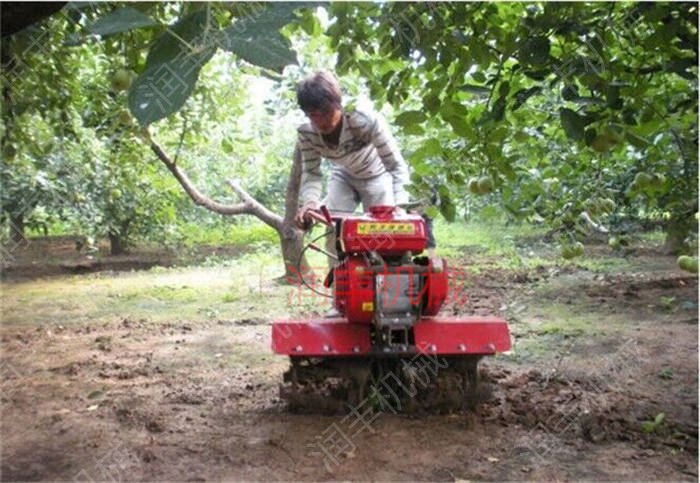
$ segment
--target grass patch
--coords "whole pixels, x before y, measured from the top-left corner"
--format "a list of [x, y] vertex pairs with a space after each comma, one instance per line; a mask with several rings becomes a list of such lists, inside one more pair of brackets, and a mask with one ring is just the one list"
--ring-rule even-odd
[[449, 224], [441, 218], [434, 221], [434, 231], [439, 253], [447, 255], [450, 250], [459, 253], [467, 252], [494, 255], [511, 255], [517, 246], [524, 243], [527, 239], [541, 237], [546, 233], [546, 229], [534, 227], [528, 224], [511, 224], [507, 225], [502, 221], [498, 220], [488, 223], [459, 220]]
[[239, 245], [249, 247], [275, 245], [279, 243], [279, 238], [277, 232], [269, 226], [257, 220], [245, 221], [238, 223], [212, 226], [205, 229], [197, 222], [182, 223], [177, 226], [177, 231], [173, 234], [173, 238], [179, 240], [182, 246], [189, 247], [200, 245]]

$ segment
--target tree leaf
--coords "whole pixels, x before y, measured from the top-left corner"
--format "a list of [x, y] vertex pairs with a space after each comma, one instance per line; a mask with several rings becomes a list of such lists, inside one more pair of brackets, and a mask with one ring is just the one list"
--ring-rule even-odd
[[400, 114], [396, 117], [394, 121], [396, 125], [403, 126], [407, 126], [419, 123], [421, 123], [426, 120], [426, 116], [422, 111], [407, 111]]
[[443, 119], [449, 123], [453, 130], [455, 134], [461, 137], [466, 137], [468, 138], [472, 136], [472, 132], [471, 128], [467, 122], [463, 117], [452, 115], [442, 114]]
[[584, 140], [585, 129], [586, 125], [590, 124], [593, 121], [589, 117], [581, 116], [572, 110], [567, 108], [560, 108], [560, 116], [563, 129], [570, 138], [579, 141]]
[[278, 33], [268, 33], [261, 35], [241, 35], [228, 31], [226, 34], [226, 41], [222, 45], [223, 48], [234, 53], [251, 64], [281, 72], [286, 65], [297, 63], [296, 53], [290, 49], [289, 42]]
[[425, 130], [418, 124], [408, 124], [401, 127], [405, 134], [415, 135], [421, 135], [425, 133]]
[[550, 42], [547, 37], [531, 37], [524, 41], [519, 50], [518, 57], [521, 62], [526, 64], [538, 66], [545, 64], [549, 60]]
[[423, 143], [412, 155], [411, 159], [414, 163], [421, 161], [426, 158], [436, 156], [442, 153], [442, 145], [437, 138], [430, 138]]
[[137, 28], [148, 27], [159, 25], [159, 23], [136, 9], [129, 7], [125, 7], [114, 11], [99, 19], [86, 27], [88, 31], [94, 34], [104, 36], [127, 31]]
[[635, 147], [639, 149], [644, 149], [650, 146], [651, 143], [646, 139], [628, 130], [626, 133], [626, 137], [629, 143]]
[[215, 49], [211, 47], [204, 51], [195, 53], [163, 63], [150, 66], [134, 80], [130, 89], [128, 100], [131, 113], [138, 121], [142, 127], [164, 118], [180, 109], [192, 92], [196, 83], [200, 69], [210, 59]]
[[449, 195], [445, 196], [440, 195], [440, 212], [448, 222], [454, 222], [456, 215], [456, 208], [450, 199]]
[[538, 86], [536, 86], [526, 89], [521, 89], [514, 94], [515, 101], [513, 104], [512, 109], [515, 110], [522, 106], [529, 98], [540, 91], [542, 89]]
[[207, 20], [206, 10], [199, 10], [185, 17], [178, 22], [167, 31], [162, 33], [156, 40], [153, 46], [149, 51], [146, 62], [147, 67], [171, 61], [179, 56], [186, 55], [189, 50], [188, 45], [183, 44], [182, 39], [193, 47], [201, 46], [203, 40], [201, 36], [205, 29]]
[[423, 97], [423, 105], [430, 113], [434, 114], [438, 112], [440, 108], [440, 100], [438, 95], [429, 94]]
[[486, 78], [483, 72], [479, 71], [476, 71], [472, 73], [472, 77], [476, 82], [483, 83], [486, 81]]
[[492, 119], [496, 122], [500, 122], [504, 118], [506, 105], [506, 99], [505, 94], [497, 99], [497, 101], [493, 104], [492, 109], [490, 114]]
[[291, 50], [289, 41], [279, 33], [279, 29], [297, 18], [293, 12], [299, 8], [311, 7], [325, 4], [322, 2], [281, 2], [271, 4], [263, 11], [239, 19], [230, 26], [224, 30], [220, 43], [223, 49], [232, 52], [252, 64], [281, 72], [286, 65], [297, 63], [296, 53]]

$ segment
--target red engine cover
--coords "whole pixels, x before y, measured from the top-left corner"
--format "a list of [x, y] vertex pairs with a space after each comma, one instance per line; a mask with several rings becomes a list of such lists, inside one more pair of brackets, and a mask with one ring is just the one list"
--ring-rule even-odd
[[353, 323], [370, 323], [374, 312], [374, 296], [375, 290], [373, 273], [364, 270], [370, 265], [364, 257], [357, 255], [352, 255], [344, 260], [334, 271], [335, 283], [334, 299], [337, 310]]
[[366, 253], [370, 251], [375, 251], [383, 255], [399, 255], [408, 251], [416, 253], [423, 251], [427, 243], [427, 237], [425, 223], [420, 215], [403, 213], [397, 214], [393, 206], [371, 206], [369, 214], [348, 217], [342, 221], [341, 230], [341, 242], [343, 250], [347, 253]]

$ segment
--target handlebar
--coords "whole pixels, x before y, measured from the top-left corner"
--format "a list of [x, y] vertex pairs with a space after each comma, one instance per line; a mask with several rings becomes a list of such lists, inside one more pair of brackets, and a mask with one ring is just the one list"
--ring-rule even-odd
[[[353, 214], [349, 212], [340, 212], [344, 215], [332, 215], [329, 209], [324, 204], [319, 208], [306, 211], [306, 221], [304, 225], [304, 230], [309, 230], [314, 222], [319, 222], [328, 226], [332, 227], [335, 225], [335, 221], [343, 219], [347, 214]], [[423, 206], [426, 202], [423, 200], [416, 200], [396, 205], [396, 207], [408, 211]]]

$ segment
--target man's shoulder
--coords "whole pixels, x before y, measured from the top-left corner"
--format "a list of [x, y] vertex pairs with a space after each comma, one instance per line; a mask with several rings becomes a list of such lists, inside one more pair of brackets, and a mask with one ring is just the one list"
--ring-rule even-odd
[[309, 122], [304, 122], [297, 127], [297, 131], [300, 136], [307, 136], [305, 137], [313, 136], [317, 136], [318, 134]]
[[369, 110], [363, 109], [355, 109], [348, 111], [346, 116], [349, 124], [352, 129], [361, 130], [365, 130], [370, 128], [374, 123], [376, 118], [376, 114]]

